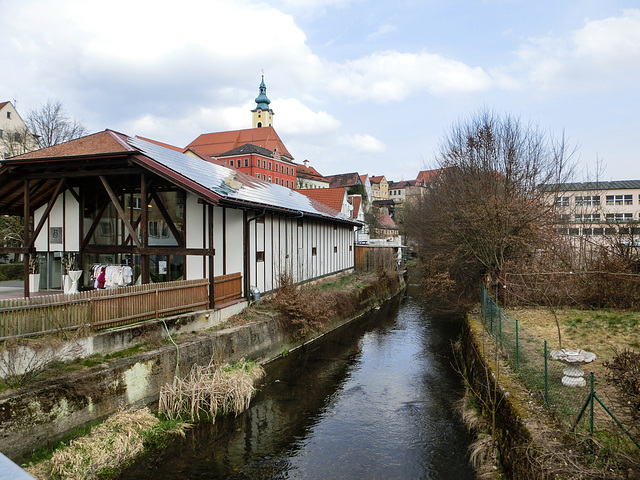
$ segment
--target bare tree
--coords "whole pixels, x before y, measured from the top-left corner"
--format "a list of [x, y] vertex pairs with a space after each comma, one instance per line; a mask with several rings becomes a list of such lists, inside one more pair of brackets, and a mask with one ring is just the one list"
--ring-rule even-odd
[[549, 196], [554, 193], [538, 188], [542, 184], [563, 184], [571, 172], [570, 160], [573, 154], [563, 139], [555, 141], [537, 127], [522, 123], [519, 118], [483, 110], [474, 116], [455, 125], [442, 142], [436, 155], [436, 162], [439, 173], [424, 196], [407, 213], [405, 223], [419, 244], [419, 252], [431, 293], [437, 294], [441, 304], [446, 300], [455, 307], [467, 308], [478, 299], [475, 293], [482, 282], [489, 286], [504, 282], [504, 272], [507, 262], [529, 257], [553, 237], [553, 202], [549, 202]]
[[75, 119], [68, 117], [60, 100], [54, 101], [50, 100], [37, 109], [33, 110], [28, 113], [26, 123], [30, 131], [37, 137], [41, 148], [45, 148], [75, 139], [87, 134], [87, 129], [82, 123]]
[[8, 158], [26, 153], [39, 148], [38, 140], [29, 132], [28, 128], [24, 127], [25, 128], [6, 130], [0, 134], [0, 152], [4, 152], [4, 157]]

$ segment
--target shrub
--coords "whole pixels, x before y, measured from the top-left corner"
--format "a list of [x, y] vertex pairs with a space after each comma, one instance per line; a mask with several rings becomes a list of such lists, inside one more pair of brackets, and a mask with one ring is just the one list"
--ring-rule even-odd
[[0, 264], [0, 281], [13, 280], [24, 280], [24, 263], [13, 263], [11, 264]]

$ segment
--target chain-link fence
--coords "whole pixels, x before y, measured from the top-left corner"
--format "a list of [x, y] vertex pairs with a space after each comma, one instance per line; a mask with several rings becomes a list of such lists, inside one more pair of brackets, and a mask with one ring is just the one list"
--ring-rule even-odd
[[[507, 314], [483, 288], [481, 295], [481, 314], [487, 331], [492, 337], [502, 357], [517, 374], [532, 396], [549, 409], [555, 419], [567, 430], [589, 433], [593, 438], [599, 438], [601, 446], [605, 444], [608, 449], [638, 455], [640, 444], [637, 433], [635, 437], [631, 427], [623, 424], [605, 404], [597, 394], [603, 380], [588, 372], [581, 377], [576, 367], [552, 359], [546, 341], [537, 337], [522, 327], [518, 319]], [[582, 386], [565, 386], [577, 383]]]

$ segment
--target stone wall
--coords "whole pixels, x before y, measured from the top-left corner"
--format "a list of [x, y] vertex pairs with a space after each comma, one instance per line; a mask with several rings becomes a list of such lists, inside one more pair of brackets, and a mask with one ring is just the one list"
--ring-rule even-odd
[[[313, 339], [309, 338], [295, 341], [283, 333], [275, 319], [264, 319], [242, 326], [216, 331], [202, 331], [191, 339], [178, 343], [179, 353], [174, 345], [168, 344], [155, 350], [64, 375], [18, 391], [0, 395], [0, 450], [11, 459], [18, 460], [28, 455], [34, 450], [60, 438], [77, 428], [105, 418], [124, 406], [157, 403], [161, 386], [172, 381], [177, 367], [179, 376], [185, 376], [194, 364], [207, 364], [213, 357], [230, 363], [246, 357], [264, 363]], [[384, 289], [379, 285], [369, 290], [372, 297], [362, 301], [359, 310], [352, 312], [351, 317], [328, 326], [327, 331], [340, 327], [404, 289], [404, 280], [400, 276], [400, 282], [384, 281]], [[101, 338], [100, 343], [122, 346], [133, 343], [152, 327], [146, 326], [143, 330], [115, 331], [116, 339]], [[204, 315], [187, 322], [187, 316], [178, 316], [167, 322], [172, 332], [191, 331], [194, 321], [208, 322]], [[156, 329], [165, 327], [160, 321]], [[110, 350], [104, 345], [101, 350]]]

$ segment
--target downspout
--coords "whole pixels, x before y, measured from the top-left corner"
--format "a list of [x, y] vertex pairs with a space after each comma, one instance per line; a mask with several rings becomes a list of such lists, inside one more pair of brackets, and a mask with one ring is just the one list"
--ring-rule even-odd
[[250, 299], [250, 273], [251, 255], [249, 249], [250, 243], [250, 239], [249, 235], [250, 231], [249, 226], [250, 222], [254, 221], [265, 216], [266, 214], [266, 209], [265, 207], [261, 213], [247, 220], [245, 224], [245, 237], [244, 241], [245, 245], [244, 249], [245, 253], [245, 295], [247, 299]]

